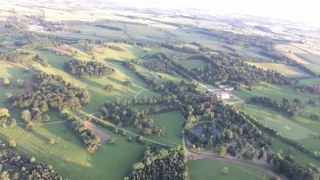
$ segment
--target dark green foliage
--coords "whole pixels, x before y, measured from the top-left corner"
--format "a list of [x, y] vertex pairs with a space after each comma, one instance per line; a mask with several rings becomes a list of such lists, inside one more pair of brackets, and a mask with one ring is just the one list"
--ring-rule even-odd
[[178, 146], [177, 148], [166, 148], [156, 147], [150, 146], [145, 152], [143, 157], [140, 162], [134, 163], [130, 177], [130, 180], [152, 179], [153, 180], [188, 180], [190, 179], [188, 170], [186, 166], [187, 159], [187, 155], [183, 147]]
[[87, 61], [73, 60], [68, 60], [70, 61], [66, 61], [64, 66], [67, 72], [75, 76], [82, 78], [97, 78], [105, 76], [111, 75], [115, 70], [101, 63], [97, 62], [90, 61], [86, 62]]
[[113, 91], [114, 89], [115, 88], [111, 85], [106, 85], [104, 89], [109, 92]]
[[132, 82], [131, 82], [127, 80], [123, 82], [123, 85], [126, 87], [132, 87]]
[[14, 179], [14, 176], [15, 177], [22, 180], [29, 179], [45, 179], [60, 180], [64, 179], [64, 178], [54, 171], [51, 165], [47, 165], [42, 163], [33, 162], [28, 158], [17, 153], [7, 148], [6, 148], [4, 144], [0, 144], [0, 153], [2, 168], [2, 170], [0, 170], [0, 174], [4, 172], [8, 172], [9, 178], [10, 179]]

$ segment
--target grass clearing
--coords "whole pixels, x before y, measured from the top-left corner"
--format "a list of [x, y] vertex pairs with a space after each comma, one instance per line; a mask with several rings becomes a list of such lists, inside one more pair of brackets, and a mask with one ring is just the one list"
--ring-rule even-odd
[[[191, 179], [206, 180], [218, 179], [221, 180], [243, 179], [248, 180], [255, 180], [260, 179], [269, 178], [268, 175], [267, 175], [262, 172], [258, 170], [253, 170], [252, 168], [240, 165], [227, 162], [218, 161], [212, 160], [207, 160], [209, 159], [205, 160], [192, 160], [188, 161], [187, 165], [190, 173]], [[221, 170], [225, 167], [229, 168], [228, 169], [228, 174], [226, 175], [222, 175]]]
[[320, 78], [309, 78], [307, 79], [299, 80], [300, 83], [310, 86], [312, 86], [316, 84], [320, 84]]
[[282, 64], [274, 63], [258, 63], [246, 62], [251, 65], [256, 66], [265, 70], [271, 69], [269, 70], [275, 70], [282, 74], [286, 76], [293, 77], [308, 77], [312, 76], [310, 75], [304, 71], [299, 68], [295, 66], [291, 66]]
[[178, 62], [180, 64], [186, 68], [191, 70], [192, 69], [198, 68], [202, 68], [208, 64], [201, 60], [182, 60]]

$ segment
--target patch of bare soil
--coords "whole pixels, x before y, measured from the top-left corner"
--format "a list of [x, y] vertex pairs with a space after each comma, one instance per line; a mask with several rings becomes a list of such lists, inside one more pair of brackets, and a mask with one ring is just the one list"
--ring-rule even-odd
[[100, 129], [92, 123], [89, 121], [84, 121], [84, 125], [89, 129], [97, 136], [100, 138], [101, 142], [107, 142], [110, 137], [110, 135], [109, 135]]

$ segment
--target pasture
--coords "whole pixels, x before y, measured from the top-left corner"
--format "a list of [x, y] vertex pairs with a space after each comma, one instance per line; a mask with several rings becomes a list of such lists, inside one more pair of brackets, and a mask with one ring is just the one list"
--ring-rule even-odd
[[269, 70], [275, 70], [280, 73], [286, 76], [291, 77], [308, 77], [312, 76], [310, 75], [304, 71], [299, 68], [295, 66], [291, 66], [282, 64], [274, 63], [256, 63], [248, 62], [248, 64], [261, 68], [265, 70], [271, 69]]
[[[218, 161], [206, 159], [207, 160], [189, 160], [187, 164], [190, 173], [191, 179], [202, 180], [210, 180], [214, 179], [225, 180], [239, 179], [254, 180], [269, 178], [269, 176], [258, 170], [253, 170], [252, 168], [240, 165], [227, 162]], [[228, 169], [228, 174], [226, 175], [222, 175], [221, 170], [225, 167], [229, 168]]]

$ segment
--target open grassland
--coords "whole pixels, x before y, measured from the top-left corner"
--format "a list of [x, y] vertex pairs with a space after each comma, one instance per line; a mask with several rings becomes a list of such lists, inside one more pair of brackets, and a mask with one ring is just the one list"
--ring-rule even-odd
[[184, 120], [182, 116], [179, 111], [173, 111], [175, 112], [170, 112], [153, 115], [148, 116], [151, 118], [152, 118], [157, 125], [165, 127], [165, 137], [161, 138], [164, 143], [166, 144], [170, 144], [175, 145], [182, 144], [181, 136], [182, 134]]
[[[97, 112], [102, 106], [106, 101], [113, 101], [117, 99], [128, 100], [132, 99], [136, 93], [147, 88], [147, 85], [134, 74], [129, 70], [122, 66], [121, 62], [107, 62], [102, 59], [96, 60], [110, 66], [115, 69], [116, 73], [112, 76], [99, 78], [95, 79], [80, 79], [73, 76], [64, 71], [64, 62], [72, 58], [73, 57], [59, 56], [52, 53], [46, 53], [42, 51], [36, 51], [39, 53], [46, 55], [47, 58], [50, 65], [49, 67], [43, 67], [37, 66], [43, 71], [49, 74], [53, 74], [60, 75], [67, 81], [71, 82], [77, 86], [89, 90], [92, 99], [90, 104], [81, 109], [83, 114]], [[107, 84], [113, 85], [115, 89], [113, 92], [108, 92], [103, 89]], [[133, 84], [133, 88], [127, 88], [122, 85], [122, 83], [127, 80], [131, 81]], [[154, 96], [158, 94], [156, 94], [148, 91], [144, 91], [143, 94], [146, 96]], [[82, 55], [82, 52], [78, 53]]]
[[177, 62], [188, 69], [202, 68], [206, 65], [208, 64], [201, 60], [184, 60]]
[[[320, 121], [314, 121], [309, 119], [309, 116], [315, 113], [319, 115], [319, 107], [315, 107], [308, 105], [305, 108], [301, 109], [302, 114], [295, 119], [292, 119], [284, 115], [269, 108], [251, 104], [246, 104], [244, 111], [248, 113], [254, 117], [260, 122], [265, 125], [278, 131], [284, 136], [288, 138], [292, 139], [312, 150], [319, 150], [318, 144], [320, 143], [320, 139], [313, 138], [311, 134], [320, 135]], [[236, 95], [246, 101], [248, 98], [255, 96], [263, 96], [270, 97], [279, 101], [280, 101], [284, 98], [291, 100], [298, 98], [307, 104], [308, 100], [313, 100], [318, 99], [318, 96], [309, 94], [297, 93], [291, 87], [283, 86], [278, 86], [267, 84], [263, 84], [263, 86], [255, 87], [253, 91], [249, 91], [243, 90], [244, 91], [235, 92], [235, 96]], [[316, 104], [320, 103], [316, 100]]]
[[[133, 140], [133, 142], [127, 142], [126, 138], [101, 128], [105, 132], [115, 137], [115, 145], [104, 144], [93, 154], [88, 154], [77, 138], [69, 131], [64, 123], [39, 126], [34, 132], [29, 132], [20, 127], [1, 129], [0, 134], [0, 139], [6, 142], [7, 139], [12, 139], [16, 141], [17, 145], [16, 149], [29, 157], [35, 157], [39, 161], [50, 164], [60, 173], [66, 178], [83, 180], [86, 179], [105, 179], [106, 175], [111, 179], [123, 179], [123, 177], [128, 176], [131, 171], [132, 164], [136, 161], [140, 159], [140, 156], [143, 152], [146, 145], [140, 145]], [[56, 140], [56, 144], [51, 145], [47, 142], [52, 138]], [[133, 136], [132, 139], [136, 139]]]
[[309, 78], [307, 79], [299, 80], [300, 83], [310, 86], [312, 86], [316, 84], [320, 84], [320, 78]]
[[275, 70], [282, 74], [286, 76], [293, 77], [309, 77], [310, 75], [304, 71], [299, 68], [295, 66], [291, 66], [282, 64], [272, 63], [256, 63], [248, 62], [248, 64], [259, 67], [259, 68], [263, 68], [265, 70], [269, 70], [267, 69], [274, 70]]
[[[225, 180], [239, 179], [254, 180], [263, 179], [267, 178], [268, 180], [268, 175], [265, 175], [263, 172], [256, 170], [253, 171], [251, 168], [244, 166], [231, 163], [212, 160], [190, 160], [187, 164], [190, 173], [191, 179], [202, 180], [210, 180], [214, 179]], [[221, 170], [225, 167], [229, 168], [228, 169], [228, 174], [226, 175], [222, 175]]]

